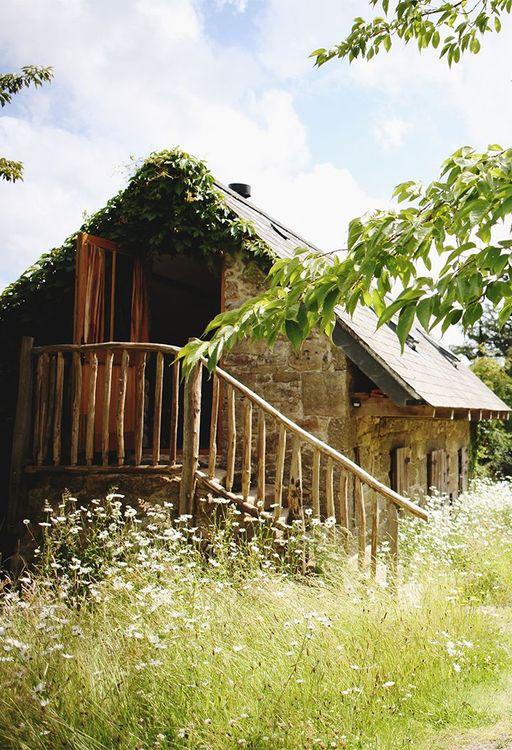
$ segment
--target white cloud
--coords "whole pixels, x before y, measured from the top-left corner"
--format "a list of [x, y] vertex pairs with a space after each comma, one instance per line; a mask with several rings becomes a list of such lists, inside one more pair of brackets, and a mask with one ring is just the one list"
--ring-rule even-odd
[[132, 154], [139, 158], [156, 149], [178, 145], [208, 161], [215, 174], [224, 181], [243, 180], [255, 185], [255, 201], [274, 209], [278, 216], [322, 245], [342, 244], [342, 231], [349, 213], [371, 203], [346, 170], [312, 163], [307, 131], [297, 112], [293, 94], [268, 79], [268, 73], [256, 55], [239, 46], [219, 46], [209, 37], [201, 7], [193, 0], [80, 0], [3, 0], [0, 46], [11, 68], [31, 62], [54, 65], [55, 79], [50, 86], [21, 94], [0, 120], [2, 153], [25, 161], [25, 182], [13, 185], [0, 184], [0, 223], [3, 235], [1, 280], [7, 284], [46, 249], [56, 245], [80, 225], [83, 212], [96, 210], [122, 185], [125, 178], [123, 168]]
[[393, 117], [389, 118], [382, 118], [374, 125], [374, 134], [378, 142], [385, 148], [391, 150], [399, 148], [403, 143], [411, 127], [410, 123], [398, 117]]
[[135, 8], [148, 19], [155, 32], [162, 36], [168, 42], [172, 42], [178, 39], [188, 38], [197, 39], [200, 32], [200, 22], [196, 10], [188, 0], [137, 0]]
[[345, 32], [350, 28], [350, 23], [354, 17], [368, 10], [368, 4], [357, 0], [314, 0], [268, 0], [264, 6], [258, 21], [260, 32], [259, 46], [262, 62], [283, 78], [301, 76], [312, 70], [313, 62], [307, 55], [319, 47], [326, 47], [340, 40]]
[[239, 13], [243, 13], [247, 8], [248, 0], [216, 0], [217, 7], [222, 8], [225, 6], [233, 6]]
[[384, 207], [383, 201], [367, 195], [348, 170], [336, 168], [331, 164], [316, 164], [311, 170], [302, 170], [293, 177], [286, 179], [270, 169], [258, 179], [254, 186], [253, 193], [254, 201], [261, 204], [272, 215], [292, 228], [306, 239], [312, 241], [324, 251], [330, 251], [346, 247], [348, 226], [351, 219], [374, 209]]

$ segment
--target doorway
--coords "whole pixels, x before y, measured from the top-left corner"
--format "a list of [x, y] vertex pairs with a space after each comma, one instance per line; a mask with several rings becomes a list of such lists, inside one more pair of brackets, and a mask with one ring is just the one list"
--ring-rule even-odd
[[[161, 256], [155, 259], [148, 277], [148, 293], [150, 309], [150, 337], [152, 342], [183, 346], [191, 338], [201, 337], [208, 323], [222, 310], [222, 262], [216, 259], [198, 260], [189, 256]], [[200, 447], [203, 451], [209, 447], [210, 416], [212, 399], [212, 380], [203, 376], [200, 439]], [[164, 410], [170, 408], [171, 392], [164, 390]], [[163, 440], [168, 440], [165, 432], [169, 427], [162, 424]], [[181, 444], [182, 419], [180, 419], [178, 442]], [[183, 404], [181, 384], [180, 404]]]

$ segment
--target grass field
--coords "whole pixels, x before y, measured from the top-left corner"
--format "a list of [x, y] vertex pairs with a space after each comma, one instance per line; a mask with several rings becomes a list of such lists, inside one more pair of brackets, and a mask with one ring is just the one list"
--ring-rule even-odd
[[[183, 522], [171, 522], [171, 508], [125, 509], [115, 494], [81, 509], [69, 498], [48, 515], [35, 571], [25, 573], [17, 584], [4, 583], [0, 617], [0, 746], [14, 750], [148, 750], [152, 748], [287, 750], [302, 748], [360, 748], [383, 749], [448, 747], [444, 738], [500, 720], [506, 708], [498, 699], [510, 668], [508, 625], [512, 600], [512, 485], [480, 482], [449, 510], [433, 499], [431, 524], [412, 521], [402, 524], [402, 583], [398, 594], [379, 584], [369, 585], [345, 557], [331, 531], [313, 525], [305, 533], [298, 529], [287, 542], [277, 546], [263, 523], [249, 540], [237, 514], [221, 506], [226, 521], [213, 531], [207, 553]], [[315, 570], [304, 577], [296, 561], [306, 558], [315, 562]]]

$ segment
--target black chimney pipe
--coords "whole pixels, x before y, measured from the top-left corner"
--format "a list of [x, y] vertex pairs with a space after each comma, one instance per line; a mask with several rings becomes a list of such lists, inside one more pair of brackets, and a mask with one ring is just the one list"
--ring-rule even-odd
[[249, 184], [241, 183], [230, 183], [228, 186], [229, 188], [243, 197], [247, 199], [251, 197], [251, 187]]

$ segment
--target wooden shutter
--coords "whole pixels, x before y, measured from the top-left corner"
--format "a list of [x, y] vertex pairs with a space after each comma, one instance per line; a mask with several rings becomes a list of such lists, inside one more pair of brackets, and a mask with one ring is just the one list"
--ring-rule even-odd
[[[113, 314], [115, 301], [115, 272], [117, 245], [109, 240], [85, 233], [79, 233], [77, 240], [75, 289], [74, 328], [74, 343], [99, 343], [106, 340], [111, 340], [113, 324]], [[112, 261], [110, 265], [109, 293], [109, 320], [105, 321], [107, 284], [105, 270], [106, 252], [112, 253]]]
[[149, 342], [149, 303], [148, 296], [147, 281], [143, 266], [139, 259], [134, 259], [133, 271], [130, 334], [130, 340], [136, 342]]
[[409, 447], [400, 447], [393, 450], [391, 454], [391, 485], [394, 490], [401, 494], [408, 495], [410, 488], [410, 472], [411, 450]]
[[447, 452], [443, 449], [437, 449], [428, 454], [427, 461], [427, 476], [428, 492], [433, 487], [441, 493], [449, 493], [450, 485], [450, 464]]
[[466, 446], [464, 446], [459, 449], [458, 454], [458, 484], [459, 492], [464, 492], [467, 490], [468, 478], [468, 450]]

